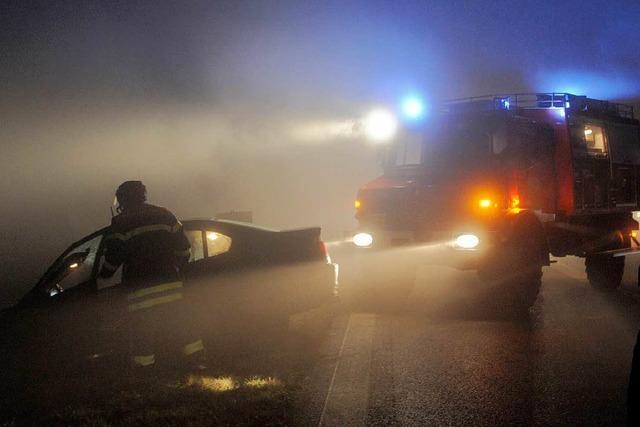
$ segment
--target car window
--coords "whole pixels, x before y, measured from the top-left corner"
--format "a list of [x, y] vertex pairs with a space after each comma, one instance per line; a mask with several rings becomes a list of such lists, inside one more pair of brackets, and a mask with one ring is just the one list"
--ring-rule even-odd
[[225, 253], [229, 251], [231, 247], [232, 243], [232, 239], [228, 236], [217, 231], [208, 230], [206, 233], [207, 255], [208, 257], [212, 257], [220, 255]]
[[[120, 284], [122, 280], [122, 272], [123, 266], [122, 268], [122, 264], [111, 277], [107, 278], [103, 278], [97, 282], [97, 289], [100, 290], [112, 287]], [[100, 262], [100, 268], [97, 270], [100, 271], [105, 260], [105, 256], [102, 256]]]
[[185, 232], [191, 245], [191, 254], [189, 262], [193, 262], [198, 261], [207, 257], [214, 257], [225, 253], [229, 251], [232, 245], [232, 238], [229, 236], [218, 231], [210, 230], [188, 230]]
[[67, 255], [61, 260], [57, 264], [51, 271], [45, 279], [43, 284], [45, 292], [50, 296], [54, 296], [60, 293], [75, 287], [90, 280], [95, 262], [98, 249], [102, 240], [103, 236], [99, 235], [92, 239], [69, 249]]
[[[189, 263], [200, 260], [204, 258], [203, 230], [185, 230], [185, 234], [190, 242], [191, 250], [189, 261]], [[98, 286], [98, 290], [99, 290], [115, 286], [121, 283], [122, 277], [122, 267], [121, 265], [112, 277], [99, 281]], [[104, 255], [101, 260], [101, 267], [104, 260]]]
[[189, 230], [185, 232], [191, 246], [191, 254], [189, 262], [197, 261], [204, 258], [203, 230]]

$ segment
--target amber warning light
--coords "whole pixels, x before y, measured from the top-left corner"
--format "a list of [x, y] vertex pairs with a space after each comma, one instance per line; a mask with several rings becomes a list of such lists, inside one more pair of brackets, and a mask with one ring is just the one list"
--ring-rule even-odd
[[481, 199], [480, 199], [478, 204], [480, 208], [485, 209], [492, 207], [493, 204], [491, 199], [485, 198]]
[[521, 211], [520, 204], [520, 197], [518, 194], [514, 194], [510, 196], [509, 211], [513, 213], [518, 213]]
[[354, 205], [355, 209], [359, 209], [361, 206], [361, 201], [357, 199], [354, 201]]

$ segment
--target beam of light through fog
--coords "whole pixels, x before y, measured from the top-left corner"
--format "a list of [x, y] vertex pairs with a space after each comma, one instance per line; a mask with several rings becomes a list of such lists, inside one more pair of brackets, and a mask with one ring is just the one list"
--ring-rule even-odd
[[322, 2], [196, 2], [185, 5], [178, 2], [3, 2], [0, 6], [0, 32], [4, 60], [0, 62], [0, 147], [2, 238], [0, 245], [0, 302], [20, 297], [55, 256], [73, 241], [110, 221], [109, 207], [116, 185], [127, 179], [144, 179], [152, 202], [167, 206], [182, 217], [209, 216], [228, 210], [253, 210], [256, 223], [282, 228], [320, 225], [327, 240], [336, 239], [355, 229], [353, 201], [357, 188], [380, 173], [375, 147], [365, 143], [356, 123], [373, 107], [382, 106], [397, 114], [403, 96], [413, 92], [424, 96], [434, 108], [438, 99], [500, 92], [566, 90], [607, 98], [638, 99], [640, 59], [636, 27], [640, 19], [640, 3], [633, 1], [495, 2], [408, 1], [404, 3], [350, 0]]

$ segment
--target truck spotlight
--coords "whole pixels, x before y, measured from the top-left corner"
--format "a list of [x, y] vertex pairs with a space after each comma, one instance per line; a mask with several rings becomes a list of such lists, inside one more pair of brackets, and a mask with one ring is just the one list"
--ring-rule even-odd
[[472, 234], [463, 234], [456, 237], [455, 241], [455, 245], [463, 249], [472, 249], [476, 248], [479, 244], [480, 240], [476, 235]]
[[372, 245], [373, 241], [373, 237], [371, 234], [362, 232], [353, 236], [352, 240], [355, 245], [359, 247], [368, 247]]
[[397, 130], [397, 121], [393, 114], [386, 110], [382, 109], [378, 109], [370, 112], [363, 120], [364, 131], [367, 137], [373, 141], [382, 142], [387, 141], [393, 138]]

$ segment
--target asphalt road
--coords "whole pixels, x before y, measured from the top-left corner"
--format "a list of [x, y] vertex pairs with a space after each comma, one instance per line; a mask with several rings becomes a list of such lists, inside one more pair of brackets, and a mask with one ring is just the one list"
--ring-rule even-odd
[[582, 259], [565, 258], [545, 269], [541, 294], [527, 319], [503, 318], [499, 312], [482, 312], [477, 305], [481, 285], [473, 273], [460, 272], [444, 267], [421, 268], [407, 305], [396, 312], [351, 312], [337, 318], [323, 348], [323, 356], [311, 377], [299, 420], [300, 424], [336, 426], [355, 425], [524, 425], [545, 426], [556, 425], [613, 426], [626, 424], [625, 398], [633, 348], [640, 323], [640, 305], [635, 284], [638, 261], [628, 259], [623, 286], [618, 292], [605, 295], [591, 289], [587, 284]]

